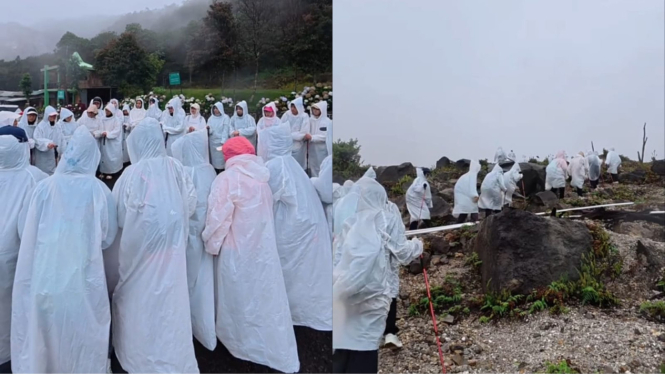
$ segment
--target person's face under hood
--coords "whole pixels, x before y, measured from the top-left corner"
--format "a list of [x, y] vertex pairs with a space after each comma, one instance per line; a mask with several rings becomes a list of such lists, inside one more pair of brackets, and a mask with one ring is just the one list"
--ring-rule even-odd
[[236, 105], [236, 113], [238, 117], [242, 117], [244, 113], [244, 111], [242, 107], [238, 105], [237, 107]]
[[54, 126], [56, 123], [57, 116], [55, 115], [53, 115], [48, 117], [48, 121], [51, 126]]
[[101, 109], [102, 103], [101, 105], [101, 101], [96, 100], [92, 102], [94, 103], [93, 104], [96, 106], [97, 106], [98, 109]]
[[37, 115], [32, 113], [27, 115], [27, 121], [29, 125], [34, 125], [37, 120]]

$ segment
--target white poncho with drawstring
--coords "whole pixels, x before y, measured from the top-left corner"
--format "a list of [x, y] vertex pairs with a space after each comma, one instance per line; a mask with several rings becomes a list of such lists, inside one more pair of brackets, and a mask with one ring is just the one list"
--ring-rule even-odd
[[[281, 118], [282, 122], [286, 122], [290, 123], [291, 131], [293, 140], [292, 155], [304, 170], [307, 166], [307, 152], [308, 142], [303, 139], [310, 131], [310, 117], [305, 111], [302, 97], [299, 97], [290, 102], [289, 108], [286, 113], [285, 112]], [[291, 105], [295, 106], [298, 113], [295, 116], [291, 111]]]

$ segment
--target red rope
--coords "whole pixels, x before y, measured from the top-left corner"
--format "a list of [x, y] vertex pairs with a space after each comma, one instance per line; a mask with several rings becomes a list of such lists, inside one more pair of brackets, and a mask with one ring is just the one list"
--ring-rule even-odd
[[[427, 272], [424, 265], [426, 264], [422, 263], [422, 268], [426, 287], [429, 303], [432, 320], [436, 339], [439, 356], [443, 374], [446, 374], [445, 364], [438, 331], [437, 323], [434, 310], [433, 305], [428, 277]], [[420, 223], [421, 218], [422, 210], [425, 198], [425, 194], [423, 194], [423, 198], [421, 202], [420, 212], [418, 219]], [[422, 262], [423, 256], [421, 253], [420, 258]]]

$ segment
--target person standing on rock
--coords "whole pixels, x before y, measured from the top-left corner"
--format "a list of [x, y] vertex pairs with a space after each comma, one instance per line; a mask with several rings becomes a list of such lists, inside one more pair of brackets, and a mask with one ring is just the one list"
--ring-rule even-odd
[[457, 223], [465, 223], [470, 214], [471, 223], [478, 221], [478, 205], [479, 197], [477, 189], [477, 178], [481, 168], [480, 163], [476, 160], [471, 160], [470, 164], [469, 171], [460, 177], [460, 178], [456, 183], [454, 189], [454, 201], [453, 216], [457, 218]]
[[485, 218], [486, 218], [493, 214], [498, 213], [501, 211], [505, 196], [504, 195], [507, 190], [504, 180], [503, 170], [499, 164], [495, 164], [493, 170], [486, 176], [481, 185], [481, 193], [478, 205], [485, 213]]
[[339, 260], [333, 270], [333, 373], [378, 373], [378, 350], [385, 332], [391, 301], [396, 295], [391, 256], [400, 264], [406, 265], [422, 254], [423, 244], [419, 239], [406, 240], [403, 231], [401, 217], [393, 208], [388, 208], [386, 191], [377, 181], [370, 178], [362, 178], [355, 184], [360, 196], [355, 214], [345, 222], [339, 240]]
[[496, 152], [495, 154], [494, 161], [495, 164], [503, 164], [507, 162], [508, 157], [502, 147], [499, 147]]
[[505, 194], [504, 205], [511, 206], [513, 194], [517, 188], [517, 185], [522, 178], [521, 170], [519, 164], [520, 163], [515, 163], [511, 168], [511, 169], [504, 177], [507, 190], [506, 190]]
[[513, 150], [511, 150], [508, 156], [509, 159], [515, 162], [517, 162], [516, 157], [516, 155]]
[[584, 195], [583, 186], [584, 188], [584, 182], [587, 178], [589, 170], [588, 164], [583, 152], [579, 152], [571, 161], [569, 167], [569, 173], [571, 177], [571, 187], [575, 188], [577, 193], [580, 197]]
[[619, 155], [615, 150], [615, 148], [611, 148], [606, 157], [605, 162], [606, 165], [611, 178], [612, 183], [617, 184], [619, 183], [619, 169], [622, 163], [621, 159]]
[[421, 220], [426, 228], [429, 224], [430, 214], [429, 208], [433, 208], [431, 189], [426, 177], [429, 173], [429, 169], [423, 168], [416, 168], [417, 177], [409, 188], [406, 193], [406, 201], [407, 209], [410, 215], [410, 223], [409, 230], [416, 230]]
[[565, 151], [559, 151], [554, 159], [549, 164], [546, 169], [546, 190], [550, 190], [558, 195], [559, 199], [563, 199], [565, 195], [566, 180], [568, 176], [568, 164], [566, 160], [566, 156]]
[[589, 168], [589, 174], [590, 188], [593, 190], [597, 188], [601, 173], [601, 162], [596, 152], [592, 151], [588, 151], [586, 154], [586, 157]]

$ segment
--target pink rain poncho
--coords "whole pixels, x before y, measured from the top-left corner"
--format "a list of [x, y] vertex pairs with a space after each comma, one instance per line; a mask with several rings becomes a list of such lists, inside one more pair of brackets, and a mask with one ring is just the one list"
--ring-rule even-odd
[[117, 228], [115, 204], [110, 190], [94, 176], [100, 157], [96, 141], [85, 127], [80, 127], [75, 132], [53, 176], [42, 181], [34, 189], [26, 215], [13, 287], [11, 345], [12, 371], [16, 373], [106, 373], [111, 316], [105, 278], [102, 250], [110, 246], [116, 236]]
[[33, 166], [29, 165], [29, 146], [27, 142], [19, 143], [18, 139], [11, 135], [0, 135], [0, 197], [0, 235], [0, 366], [10, 360], [10, 338], [12, 295], [12, 290], [20, 243], [19, 230], [19, 224], [21, 212], [25, 213], [33, 190], [37, 183], [49, 176]]
[[294, 331], [282, 269], [276, 243], [273, 213], [273, 197], [269, 184], [270, 173], [260, 158], [254, 155], [254, 149], [248, 140], [242, 137], [236, 137], [227, 141], [223, 148], [226, 164], [226, 171], [217, 176], [213, 184], [208, 203], [206, 226], [202, 236], [207, 251], [216, 256], [216, 328], [217, 336], [231, 354], [237, 358], [265, 365], [280, 371], [290, 373], [297, 372], [300, 368]]
[[193, 334], [202, 345], [211, 351], [215, 349], [217, 342], [215, 331], [215, 317], [213, 256], [205, 251], [203, 240], [201, 236], [205, 226], [206, 214], [211, 186], [217, 175], [209, 160], [208, 140], [206, 130], [198, 130], [184, 136], [173, 143], [172, 150], [174, 157], [182, 163], [193, 181], [197, 196], [196, 210], [189, 222], [189, 233], [187, 245], [187, 271]]
[[546, 185], [545, 189], [549, 190], [552, 188], [564, 188], [566, 185], [566, 180], [568, 176], [568, 165], [566, 161], [566, 155], [564, 151], [559, 151], [557, 154], [555, 159], [550, 162], [546, 168]]
[[130, 373], [166, 372], [193, 373], [198, 372], [192, 337], [192, 327], [187, 276], [187, 242], [189, 230], [189, 218], [196, 212], [197, 196], [191, 178], [180, 162], [166, 155], [163, 138], [158, 121], [147, 117], [132, 132], [126, 141], [132, 165], [127, 168], [114, 186], [113, 193], [118, 205], [118, 224], [122, 231], [114, 244], [117, 248], [118, 266], [115, 271], [107, 264], [108, 276], [112, 279], [117, 271], [118, 278], [112, 297], [113, 325], [113, 345], [121, 366]]
[[277, 246], [282, 266], [293, 324], [308, 327], [322, 331], [332, 331], [332, 301], [330, 292], [332, 285], [332, 258], [331, 239], [328, 224], [318, 194], [305, 172], [291, 154], [293, 141], [289, 125], [285, 123], [261, 131], [261, 142], [265, 147], [267, 160], [266, 165], [270, 172], [269, 184], [273, 194]]

